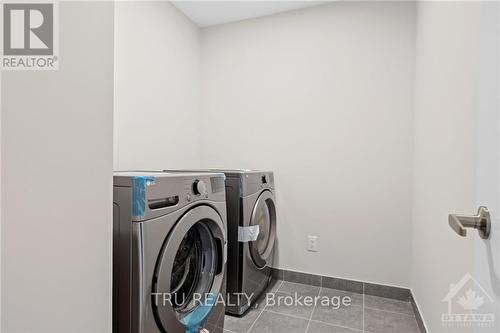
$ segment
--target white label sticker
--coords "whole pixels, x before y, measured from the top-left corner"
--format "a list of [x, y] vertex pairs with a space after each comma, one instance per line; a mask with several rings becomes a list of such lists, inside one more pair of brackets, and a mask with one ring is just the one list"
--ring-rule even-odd
[[238, 241], [241, 242], [245, 242], [256, 241], [258, 237], [260, 229], [258, 224], [254, 226], [240, 227], [238, 227]]

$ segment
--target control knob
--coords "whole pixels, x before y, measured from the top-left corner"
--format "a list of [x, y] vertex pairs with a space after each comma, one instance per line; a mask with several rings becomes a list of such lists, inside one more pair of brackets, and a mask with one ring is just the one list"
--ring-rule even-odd
[[207, 194], [207, 186], [205, 182], [201, 180], [195, 180], [192, 187], [194, 195], [203, 195]]

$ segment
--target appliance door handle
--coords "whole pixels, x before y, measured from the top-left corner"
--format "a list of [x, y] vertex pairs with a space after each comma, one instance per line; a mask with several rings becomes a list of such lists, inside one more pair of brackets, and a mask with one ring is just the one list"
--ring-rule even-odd
[[221, 274], [224, 270], [223, 270], [225, 263], [226, 265], [227, 257], [227, 249], [226, 244], [225, 244], [223, 239], [219, 238], [215, 239], [217, 250], [217, 257], [218, 259], [216, 264], [217, 264], [216, 270], [215, 274], [217, 275]]

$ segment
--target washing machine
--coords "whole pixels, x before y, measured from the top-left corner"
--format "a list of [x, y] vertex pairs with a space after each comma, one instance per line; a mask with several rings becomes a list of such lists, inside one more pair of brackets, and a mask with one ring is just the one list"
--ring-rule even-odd
[[[200, 172], [223, 172], [226, 177], [225, 186], [226, 192], [228, 231], [227, 293], [226, 313], [238, 316], [243, 315], [259, 298], [266, 290], [271, 280], [276, 234], [276, 212], [274, 174], [272, 171], [263, 171], [240, 169], [235, 170], [215, 169], [195, 171]], [[164, 170], [168, 172], [185, 172], [180, 170]]]
[[223, 331], [224, 318], [225, 276], [227, 257], [227, 238], [225, 190], [225, 176], [221, 173], [177, 173], [171, 174], [163, 172], [114, 172], [113, 202], [113, 333], [171, 333], [198, 332], [205, 327], [210, 333]]

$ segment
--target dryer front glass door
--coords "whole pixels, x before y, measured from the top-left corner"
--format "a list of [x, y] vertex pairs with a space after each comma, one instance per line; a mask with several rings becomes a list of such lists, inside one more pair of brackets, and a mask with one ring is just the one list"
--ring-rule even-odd
[[259, 233], [257, 239], [255, 243], [256, 248], [260, 256], [264, 255], [267, 248], [270, 240], [271, 222], [271, 215], [269, 207], [267, 204], [261, 204], [254, 209], [256, 209], [255, 213], [255, 219], [254, 223], [259, 226]]
[[166, 239], [157, 262], [153, 284], [153, 295], [155, 299], [153, 303], [154, 311], [157, 323], [165, 332], [190, 331], [198, 331], [207, 320], [215, 306], [223, 286], [224, 265], [226, 256], [224, 245], [225, 239], [225, 226], [216, 211], [207, 206], [197, 206], [186, 213], [180, 218]]
[[262, 192], [255, 205], [252, 213], [250, 225], [253, 226], [259, 226], [259, 233], [257, 239], [250, 243], [250, 250], [254, 263], [261, 268], [266, 266], [267, 262], [273, 251], [276, 231], [276, 212], [274, 198], [271, 192], [266, 190], [267, 191]]

